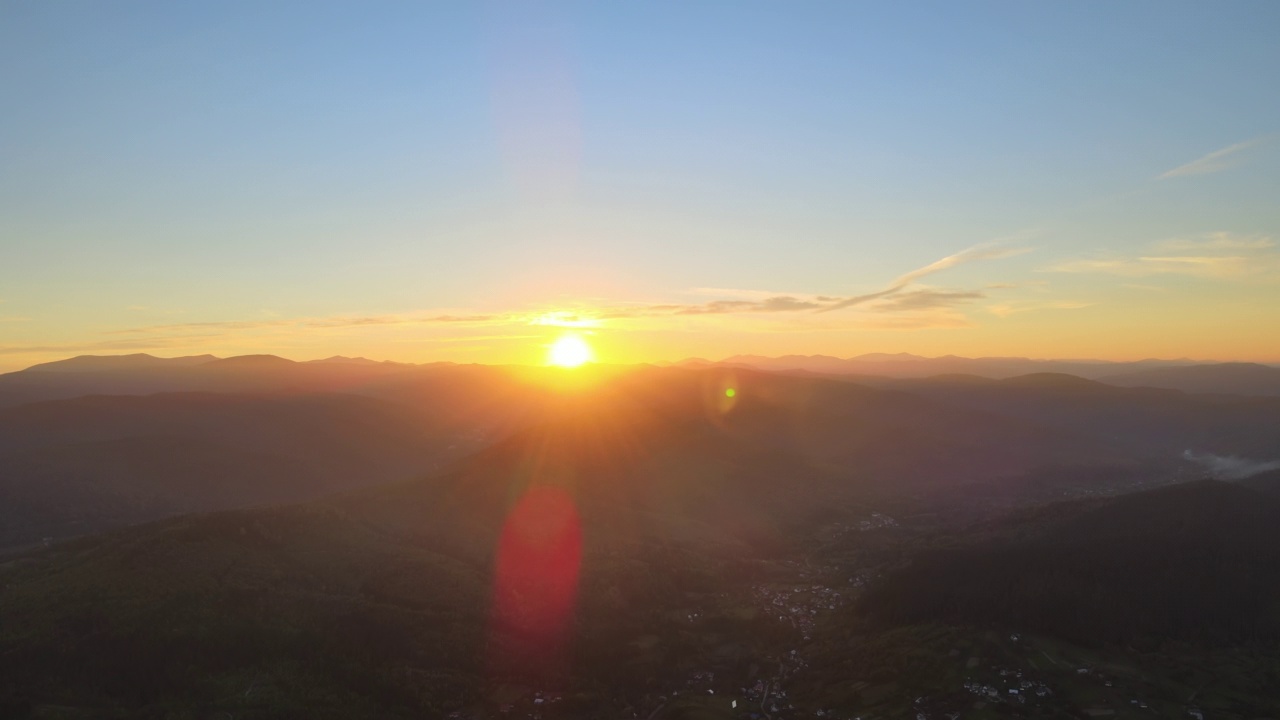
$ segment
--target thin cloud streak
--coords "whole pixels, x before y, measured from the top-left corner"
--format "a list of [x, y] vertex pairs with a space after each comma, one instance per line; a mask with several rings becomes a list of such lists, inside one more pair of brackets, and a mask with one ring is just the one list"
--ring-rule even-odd
[[[947, 308], [985, 298], [985, 294], [978, 291], [948, 291], [925, 289], [905, 292], [911, 285], [928, 276], [970, 262], [1000, 259], [1029, 252], [1030, 248], [1010, 247], [994, 243], [987, 243], [966, 249], [900, 276], [883, 290], [854, 297], [809, 296], [772, 293], [765, 291], [719, 288], [694, 288], [691, 293], [729, 295], [731, 299], [722, 299], [699, 303], [679, 303], [645, 304], [607, 308], [592, 316], [599, 321], [654, 317], [808, 312], [823, 313], [883, 300], [866, 308], [876, 313], [898, 313]], [[1014, 286], [997, 284], [988, 287], [995, 289]]]
[[977, 261], [1003, 259], [1028, 252], [1030, 248], [1013, 248], [989, 244], [985, 244], [972, 247], [905, 274], [893, 281], [889, 287], [877, 292], [846, 298], [822, 308], [816, 312], [823, 313], [863, 304], [898, 293], [913, 283], [927, 276], [964, 264]]
[[1227, 250], [1265, 250], [1275, 247], [1275, 242], [1269, 237], [1257, 235], [1253, 236], [1242, 236], [1226, 232], [1215, 232], [1198, 239], [1175, 238], [1157, 243], [1156, 247], [1161, 250], [1168, 251], [1204, 251]]
[[1185, 276], [1209, 279], [1231, 279], [1267, 275], [1280, 271], [1280, 255], [1271, 239], [1263, 236], [1239, 236], [1224, 232], [1216, 232], [1197, 239], [1176, 239], [1161, 241], [1150, 246], [1155, 252], [1138, 256], [1116, 256], [1087, 258], [1065, 261], [1044, 269], [1049, 272], [1106, 274], [1127, 277], [1143, 277], [1163, 275]]
[[1108, 274], [1127, 277], [1145, 277], [1159, 275], [1182, 275], [1194, 277], [1223, 279], [1255, 274], [1262, 271], [1248, 257], [1240, 256], [1144, 256], [1133, 258], [1080, 260], [1059, 264], [1048, 269], [1052, 272], [1069, 273], [1089, 273]]
[[876, 312], [900, 312], [948, 308], [986, 298], [986, 294], [976, 291], [959, 291], [951, 292], [925, 289], [916, 291], [901, 293], [886, 300], [872, 305], [869, 309]]
[[1158, 179], [1166, 179], [1215, 173], [1228, 169], [1239, 163], [1240, 159], [1236, 154], [1259, 143], [1259, 138], [1248, 141], [1231, 145], [1209, 153], [1197, 159], [1161, 174]]

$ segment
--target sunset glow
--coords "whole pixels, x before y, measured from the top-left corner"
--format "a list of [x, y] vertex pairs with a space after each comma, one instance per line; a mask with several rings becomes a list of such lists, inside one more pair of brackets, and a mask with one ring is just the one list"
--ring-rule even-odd
[[[0, 196], [0, 373], [80, 354], [217, 355], [274, 354], [300, 361], [358, 354], [375, 360], [575, 366], [593, 359], [579, 344], [547, 349], [561, 332], [578, 332], [612, 363], [657, 363], [751, 355], [856, 356], [871, 353], [1123, 360], [1151, 358], [1280, 363], [1280, 273], [1280, 226], [1274, 202], [1280, 170], [1280, 101], [1267, 88], [1278, 64], [1275, 4], [1165, 9], [1128, 3], [1099, 24], [1066, 4], [1003, 10], [942, 2], [931, 12], [840, 2], [804, 13], [763, 2], [753, 11], [713, 4], [684, 9], [682, 39], [669, 46], [670, 21], [659, 8], [540, 4], [491, 12], [486, 5], [410, 5], [370, 18], [354, 8], [303, 17], [278, 5], [253, 13], [177, 6], [140, 18], [96, 8], [91, 21], [46, 4], [0, 20], [0, 46], [12, 56], [0, 85], [13, 100], [0, 122], [11, 191]], [[88, 88], [82, 69], [113, 61], [107, 38], [137, 56]], [[1186, 51], [1178, 40], [1201, 32], [1222, 40], [1208, 56]], [[1138, 32], [1157, 16], [1171, 23], [1163, 32]], [[206, 28], [201, 45], [182, 42], [192, 28]]]

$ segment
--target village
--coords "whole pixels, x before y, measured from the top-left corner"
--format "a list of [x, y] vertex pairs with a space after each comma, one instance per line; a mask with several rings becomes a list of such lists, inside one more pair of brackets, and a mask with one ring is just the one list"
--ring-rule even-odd
[[[641, 720], [664, 717], [665, 712], [702, 708], [716, 716], [738, 720], [885, 720], [883, 713], [856, 715], [796, 702], [789, 688], [810, 667], [804, 649], [819, 636], [822, 618], [850, 604], [879, 577], [880, 568], [853, 562], [817, 562], [809, 558], [776, 560], [777, 579], [755, 581], [737, 591], [721, 592], [702, 606], [687, 607], [673, 614], [680, 623], [697, 626], [732, 612], [746, 612], [782, 625], [793, 640], [793, 647], [750, 663], [750, 671], [733, 672], [717, 666], [682, 671], [666, 680], [666, 689], [646, 692], [620, 715]], [[1094, 668], [1070, 666], [1044, 655], [1053, 665], [1045, 668], [1041, 651], [1019, 632], [997, 639], [1005, 650], [1005, 664], [984, 665], [976, 654], [967, 658], [952, 651], [964, 672], [954, 691], [917, 697], [909, 706], [914, 720], [949, 720], [996, 715], [1029, 716], [1061, 707], [1068, 699], [1056, 685], [1060, 681], [1077, 687], [1082, 683], [1095, 684], [1113, 700], [1083, 709], [1089, 717], [1131, 717], [1137, 714], [1159, 715], [1135, 689], [1126, 689], [1120, 679]], [[566, 693], [544, 689], [530, 689], [493, 706], [484, 714], [453, 713], [450, 720], [508, 719], [513, 720], [560, 720], [578, 716], [569, 710]], [[860, 533], [897, 527], [899, 522], [887, 515], [874, 511], [860, 519], [833, 526], [838, 534]], [[1205, 713], [1188, 704], [1184, 717], [1205, 720]], [[1026, 663], [1010, 661], [1009, 653], [1025, 655]]]
[[808, 586], [786, 586], [782, 588], [761, 584], [752, 587], [752, 596], [760, 604], [763, 611], [777, 616], [778, 622], [787, 622], [800, 632], [803, 640], [812, 640], [816, 618], [820, 612], [835, 610], [843, 604], [844, 598], [840, 592], [821, 584], [812, 584]]

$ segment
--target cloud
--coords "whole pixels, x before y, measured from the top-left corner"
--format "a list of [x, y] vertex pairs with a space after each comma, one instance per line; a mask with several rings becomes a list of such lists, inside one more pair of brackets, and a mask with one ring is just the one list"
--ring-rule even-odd
[[1145, 277], [1165, 275], [1175, 275], [1213, 279], [1226, 279], [1263, 275], [1280, 269], [1280, 256], [1270, 238], [1259, 236], [1240, 236], [1219, 232], [1194, 239], [1177, 239], [1161, 241], [1152, 246], [1153, 253], [1136, 256], [1117, 256], [1069, 260], [1045, 269], [1050, 272], [1107, 274], [1125, 277]]
[[708, 302], [704, 304], [679, 307], [673, 314], [680, 315], [775, 312], [792, 312], [816, 309], [823, 306], [817, 301], [800, 299], [792, 296], [776, 296], [757, 301], [733, 300]]
[[606, 309], [593, 316], [594, 320], [603, 320], [647, 317], [712, 315], [797, 312], [822, 308], [825, 298], [817, 297], [804, 298], [787, 295], [771, 296], [762, 295], [760, 300], [719, 300], [693, 304], [672, 303], [639, 305], [631, 307], [617, 307]]
[[1197, 159], [1161, 174], [1158, 179], [1166, 179], [1215, 173], [1229, 168], [1239, 163], [1238, 153], [1257, 144], [1260, 140], [1256, 139], [1225, 147], [1207, 154]]
[[[1005, 258], [1028, 252], [1028, 248], [1009, 247], [995, 242], [972, 247], [901, 275], [880, 291], [852, 297], [794, 294], [745, 289], [698, 287], [687, 291], [695, 295], [719, 295], [719, 299], [695, 303], [634, 303], [602, 308], [592, 312], [573, 313], [557, 312], [540, 314], [534, 317], [570, 316], [578, 323], [595, 323], [612, 320], [674, 316], [708, 316], [717, 315], [812, 312], [822, 313], [879, 301], [867, 309], [879, 314], [901, 313], [946, 309], [987, 297], [982, 292], [962, 290], [948, 291], [927, 288], [907, 291], [910, 286], [925, 277], [965, 263]], [[1011, 284], [992, 284], [989, 289], [1013, 288]], [[956, 326], [958, 321], [949, 317], [945, 324], [950, 327]], [[534, 324], [565, 324], [559, 322], [547, 323], [535, 319]]]
[[926, 289], [901, 293], [871, 306], [870, 309], [876, 312], [898, 312], [947, 308], [985, 298], [983, 293], [976, 291], [955, 291], [951, 292]]
[[1215, 478], [1226, 480], [1239, 480], [1264, 472], [1280, 469], [1280, 461], [1257, 461], [1236, 456], [1221, 456], [1211, 453], [1197, 454], [1190, 450], [1186, 450], [1183, 455], [1184, 458], [1202, 465]]
[[1146, 277], [1158, 275], [1181, 275], [1206, 278], [1228, 278], [1257, 273], [1260, 269], [1252, 265], [1249, 258], [1242, 256], [1145, 256], [1132, 258], [1082, 260], [1067, 262], [1048, 268], [1052, 272], [1075, 273], [1098, 273], [1129, 277]]
[[1214, 232], [1199, 238], [1174, 238], [1157, 243], [1156, 247], [1162, 250], [1177, 251], [1249, 250], [1264, 250], [1275, 247], [1275, 243], [1271, 238], [1259, 235], [1243, 236], [1225, 232]]
[[598, 326], [601, 322], [600, 318], [584, 313], [572, 311], [553, 311], [537, 314], [524, 320], [527, 324], [563, 327], [585, 328]]
[[915, 282], [930, 275], [964, 264], [984, 260], [992, 260], [1010, 257], [1028, 252], [1030, 248], [1020, 248], [991, 244], [982, 244], [964, 250], [907, 273], [897, 278], [886, 288], [876, 292], [845, 298], [819, 309], [818, 312], [828, 312], [858, 305], [896, 294]]
[[698, 305], [680, 306], [672, 314], [681, 315], [720, 314], [751, 311], [759, 304], [751, 301], [743, 301], [725, 300], [723, 301], [714, 301]]

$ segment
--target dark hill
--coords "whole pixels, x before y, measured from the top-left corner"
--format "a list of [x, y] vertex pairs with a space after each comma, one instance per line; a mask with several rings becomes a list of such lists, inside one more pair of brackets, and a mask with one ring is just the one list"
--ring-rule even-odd
[[[94, 395], [145, 395], [163, 392], [197, 392], [295, 394], [334, 392], [370, 395], [394, 402], [410, 402], [420, 406], [424, 387], [433, 393], [448, 391], [458, 399], [470, 395], [482, 396], [492, 388], [506, 388], [509, 401], [519, 404], [516, 394], [527, 393], [535, 386], [512, 369], [489, 366], [449, 364], [413, 365], [342, 360], [300, 363], [273, 356], [242, 356], [223, 359], [185, 358], [163, 359], [140, 355], [78, 358], [0, 375], [0, 408], [26, 403]], [[443, 412], [456, 412], [461, 408], [442, 408]], [[464, 400], [462, 408], [472, 407]]]
[[[985, 480], [1074, 459], [1129, 457], [1094, 437], [912, 393], [834, 381], [720, 368], [694, 370], [643, 368], [619, 372], [594, 386], [580, 375], [546, 374], [538, 382], [563, 386], [522, 407], [517, 382], [494, 384], [467, 408], [524, 407], [523, 423], [514, 433], [434, 476], [358, 489], [302, 505], [178, 518], [67, 543], [9, 562], [0, 571], [0, 618], [21, 618], [0, 624], [0, 697], [88, 717], [439, 717], [462, 707], [473, 717], [498, 717], [506, 695], [565, 689], [560, 717], [696, 716], [701, 707], [666, 705], [692, 674], [712, 668], [733, 678], [729, 691], [777, 669], [800, 635], [771, 610], [759, 611], [757, 589], [792, 592], [826, 565], [889, 555], [896, 530], [853, 531], [854, 521], [891, 500], [905, 507], [972, 495]], [[1140, 561], [1155, 557], [1144, 536], [1113, 528], [1130, 515], [1157, 540], [1182, 527], [1198, 538], [1206, 523], [1158, 520], [1113, 500], [1059, 506], [954, 542], [957, 551], [1039, 533], [1048, 547], [1096, 558], [1098, 549], [1072, 546], [1073, 528], [1099, 533], [1106, 545], [1130, 545]], [[56, 408], [28, 405], [5, 431], [66, 427], [59, 442], [109, 442], [85, 418], [115, 417], [123, 425], [147, 429], [146, 413], [109, 415], [88, 397], [51, 424]], [[400, 405], [354, 399], [407, 412], [434, 401], [450, 409], [467, 390], [419, 375], [412, 385], [386, 378], [378, 393], [401, 393]], [[174, 410], [166, 427], [197, 427], [206, 417], [232, 417], [237, 399], [213, 395], [193, 418]], [[328, 397], [292, 396], [258, 401], [282, 404], [309, 418], [323, 418]], [[906, 585], [945, 598], [929, 575]], [[1215, 504], [1195, 497], [1172, 506], [1203, 512]], [[854, 567], [829, 570], [852, 593]], [[712, 718], [730, 713], [720, 696], [698, 691], [699, 698], [718, 701]], [[1037, 399], [1048, 408], [1077, 397], [1068, 392]], [[487, 377], [485, 369], [459, 368], [448, 378]], [[1107, 398], [1146, 397], [1134, 391], [1102, 388]], [[1032, 390], [999, 384], [1001, 400]], [[978, 598], [991, 587], [955, 585]], [[832, 556], [811, 555], [820, 537]], [[128, 398], [164, 405], [176, 398]], [[568, 597], [572, 614], [552, 613]], [[1061, 607], [1048, 597], [1045, 606], [1053, 618]], [[1164, 593], [1163, 573], [1148, 587]]]
[[308, 460], [264, 453], [191, 437], [139, 436], [117, 439], [62, 444], [0, 454], [0, 492], [5, 507], [0, 512], [0, 547], [32, 542], [43, 538], [85, 534], [178, 514], [295, 501], [320, 495], [336, 484]]
[[1270, 471], [1259, 473], [1240, 480], [1238, 484], [1261, 491], [1274, 494], [1280, 497], [1280, 470], [1270, 470]]
[[93, 396], [25, 405], [0, 411], [0, 547], [54, 537], [81, 534], [178, 513], [312, 499], [328, 493], [421, 475], [468, 453], [486, 442], [475, 425], [429, 424], [412, 408], [369, 398], [336, 394], [269, 397], [221, 394], [182, 393], [145, 396]]
[[1173, 390], [1141, 387], [1123, 388], [1066, 375], [1042, 373], [981, 384], [960, 378], [937, 378], [895, 381], [891, 387], [949, 405], [1035, 423], [1041, 427], [1051, 428], [1113, 444], [1135, 458], [1159, 457], [1176, 458], [1189, 449], [1221, 455], [1267, 458], [1280, 443], [1280, 399], [1266, 397], [1196, 396]]
[[1158, 642], [1165, 637], [1216, 645], [1280, 640], [1280, 553], [1280, 501], [1249, 489], [1218, 481], [1199, 481], [1116, 498], [1048, 506], [943, 541], [891, 575], [865, 596], [860, 609], [879, 622], [897, 624], [933, 622], [995, 626], [1052, 635], [1085, 644]]
[[[375, 513], [436, 513], [453, 501], [459, 509], [442, 513], [439, 523], [423, 525], [423, 532], [462, 533], [461, 522], [494, 527], [512, 497], [531, 484], [552, 484], [569, 491], [581, 509], [584, 523], [619, 532], [681, 533], [715, 543], [777, 543], [791, 524], [803, 522], [853, 498], [892, 497], [930, 491], [944, 496], [993, 477], [1027, 472], [1044, 464], [1106, 451], [1095, 444], [984, 413], [946, 407], [912, 395], [837, 382], [746, 371], [651, 369], [626, 374], [591, 392], [565, 395], [529, 428], [482, 452], [442, 480], [371, 491], [358, 500]], [[736, 390], [732, 400], [723, 393], [727, 386]]]
[[1158, 368], [1109, 375], [1098, 378], [1101, 382], [1124, 387], [1151, 387], [1170, 388], [1192, 393], [1252, 395], [1259, 396], [1280, 396], [1280, 368], [1254, 363], [1221, 363], [1213, 364]]

